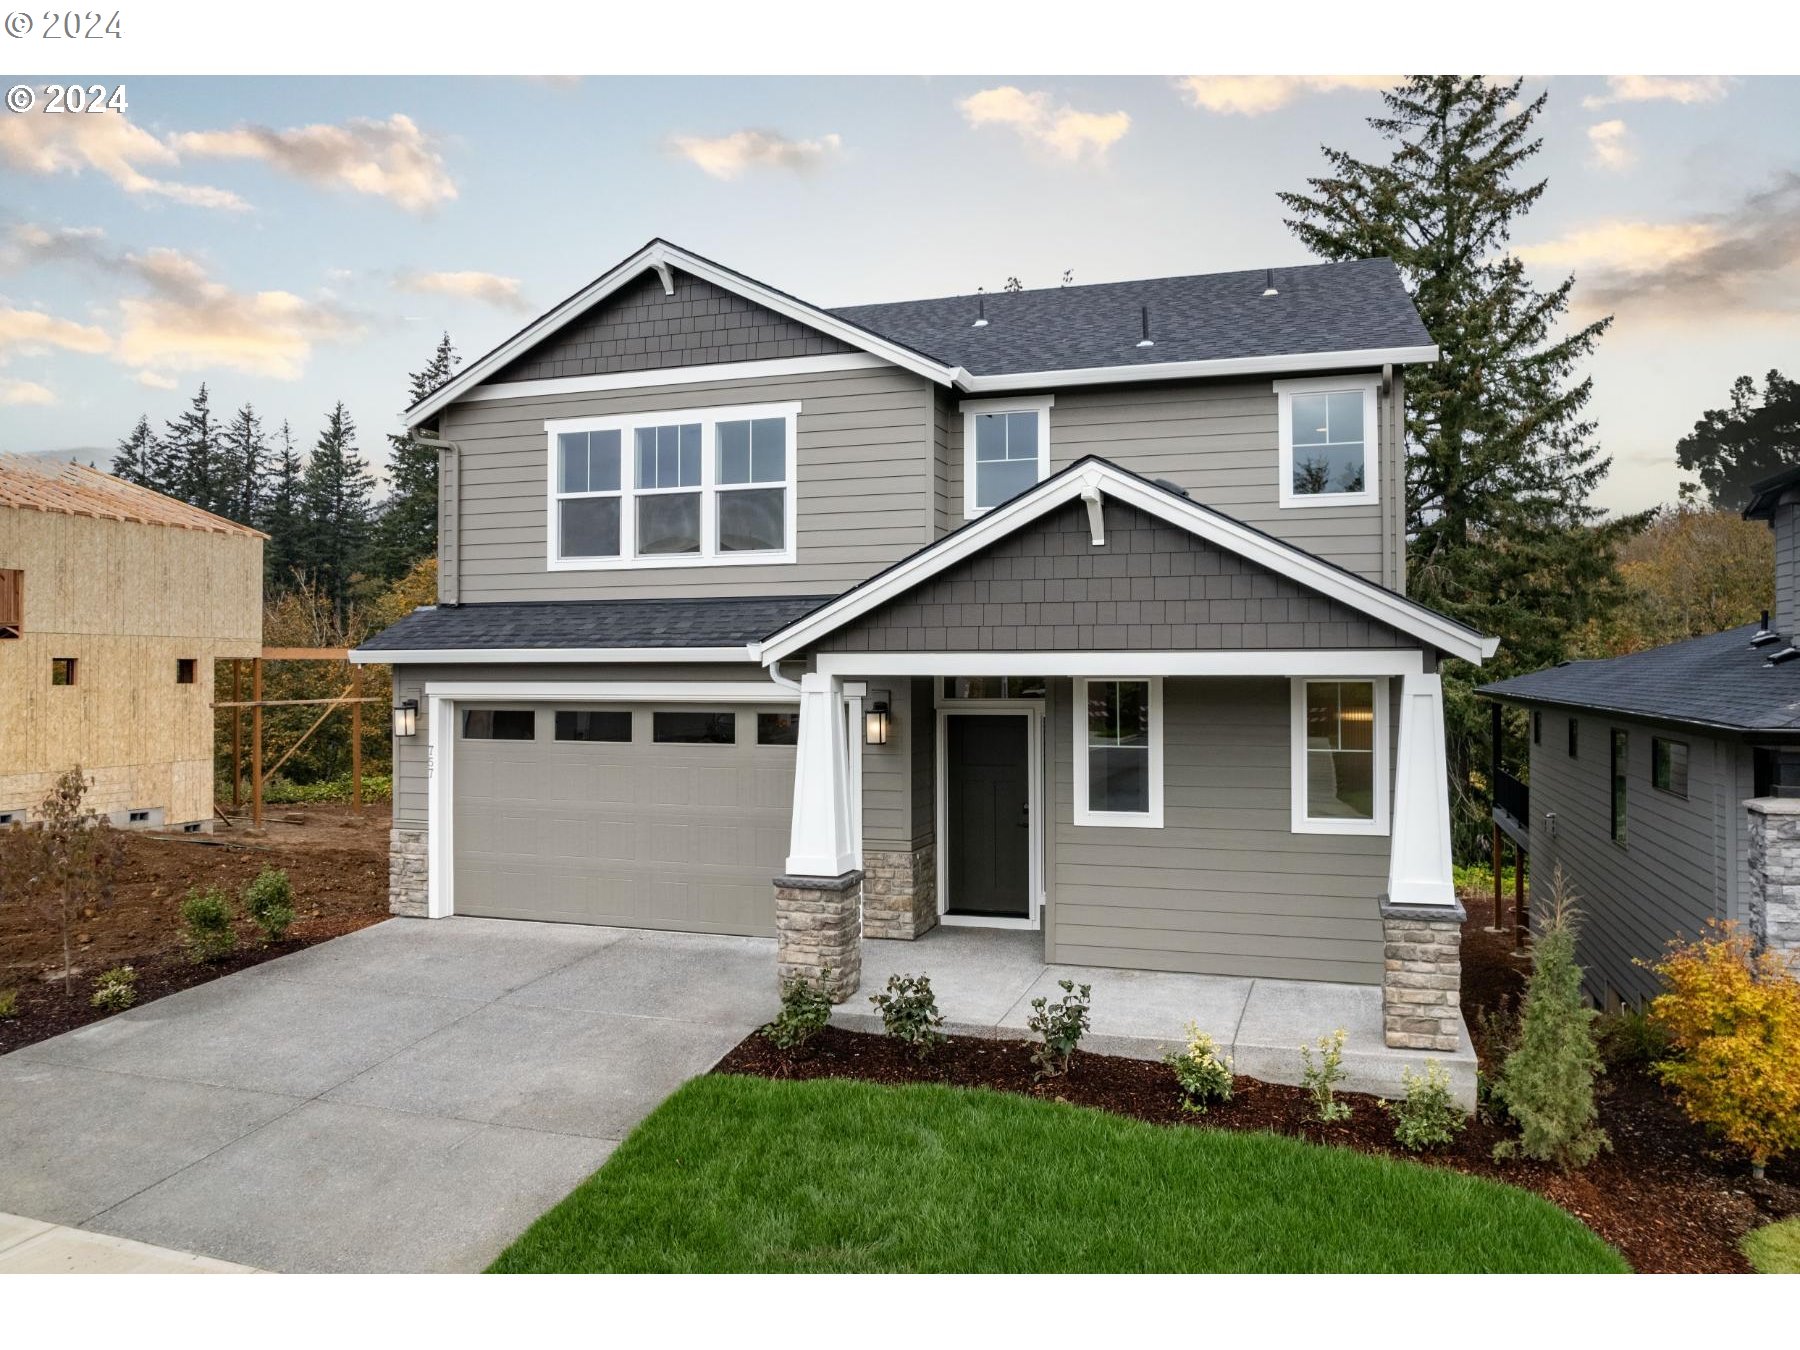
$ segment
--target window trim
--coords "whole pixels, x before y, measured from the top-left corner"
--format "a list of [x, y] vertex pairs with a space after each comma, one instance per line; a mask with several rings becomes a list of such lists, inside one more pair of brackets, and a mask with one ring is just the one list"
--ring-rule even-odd
[[[1163, 677], [1121, 673], [1108, 676], [1074, 677], [1071, 721], [1073, 773], [1073, 824], [1080, 827], [1164, 828], [1164, 744]], [[1089, 804], [1089, 753], [1087, 716], [1088, 686], [1094, 682], [1146, 682], [1149, 686], [1149, 785], [1148, 808], [1145, 812], [1094, 811]]]
[[[1687, 787], [1691, 780], [1691, 748], [1689, 742], [1661, 735], [1651, 735], [1651, 767], [1650, 784], [1653, 789], [1680, 800], [1689, 800], [1690, 794]], [[1684, 787], [1679, 791], [1672, 786], [1663, 786], [1657, 783], [1657, 748], [1680, 745], [1684, 752]], [[1670, 782], [1673, 783], [1672, 764], [1670, 760]]]
[[[771, 565], [795, 563], [797, 554], [797, 425], [801, 402], [786, 401], [760, 404], [674, 408], [650, 412], [546, 420], [546, 565], [548, 571], [600, 571], [684, 567]], [[783, 482], [720, 485], [717, 481], [717, 425], [722, 421], [781, 418], [786, 421]], [[636, 486], [635, 433], [640, 428], [686, 421], [701, 424], [701, 481], [696, 488], [638, 490]], [[785, 490], [784, 545], [778, 550], [719, 552], [716, 543], [719, 493], [779, 486]], [[636, 502], [639, 496], [695, 491], [700, 497], [700, 550], [691, 554], [635, 555]], [[620, 434], [620, 487], [617, 493], [561, 493], [558, 439], [561, 434], [617, 430]], [[560, 557], [560, 501], [615, 496], [620, 503], [620, 557]]]
[[[1390, 833], [1391, 802], [1390, 767], [1392, 752], [1389, 724], [1391, 698], [1388, 676], [1315, 676], [1290, 679], [1290, 832], [1300, 834], [1385, 836]], [[1306, 690], [1310, 684], [1367, 683], [1373, 685], [1374, 736], [1373, 773], [1373, 818], [1366, 820], [1338, 817], [1311, 817], [1307, 812]]]
[[[1277, 398], [1278, 472], [1278, 503], [1281, 508], [1306, 508], [1379, 504], [1380, 444], [1378, 375], [1349, 376], [1272, 381]], [[1294, 448], [1292, 438], [1292, 396], [1299, 393], [1361, 392], [1364, 403], [1364, 490], [1352, 493], [1295, 494], [1292, 487]]]
[[978, 415], [1014, 412], [1036, 412], [1038, 416], [1037, 482], [1041, 484], [1050, 474], [1050, 410], [1054, 403], [1054, 396], [1047, 395], [1035, 397], [963, 400], [958, 407], [963, 415], [963, 519], [970, 520], [987, 514], [997, 507], [981, 507], [976, 504], [975, 447], [975, 420]]

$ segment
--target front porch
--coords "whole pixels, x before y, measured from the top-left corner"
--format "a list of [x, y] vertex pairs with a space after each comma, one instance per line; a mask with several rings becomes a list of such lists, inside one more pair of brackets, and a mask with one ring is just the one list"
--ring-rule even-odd
[[1187, 1023], [1197, 1022], [1233, 1060], [1237, 1073], [1267, 1082], [1299, 1084], [1302, 1047], [1341, 1027], [1348, 1033], [1344, 1054], [1345, 1089], [1393, 1097], [1403, 1094], [1403, 1072], [1422, 1072], [1427, 1060], [1446, 1069], [1458, 1104], [1475, 1109], [1477, 1061], [1459, 1011], [1455, 1016], [1460, 1044], [1454, 1052], [1392, 1048], [1385, 1044], [1382, 987], [1297, 980], [1216, 976], [1045, 963], [1040, 933], [976, 928], [938, 928], [913, 941], [866, 939], [862, 942], [862, 993], [836, 1008], [833, 1023], [849, 1030], [881, 1032], [882, 1026], [866, 996], [884, 989], [890, 974], [928, 975], [950, 1034], [1011, 1039], [1027, 1039], [1032, 998], [1060, 996], [1059, 979], [1092, 985], [1091, 1032], [1082, 1047], [1100, 1053], [1154, 1060], [1185, 1043]]

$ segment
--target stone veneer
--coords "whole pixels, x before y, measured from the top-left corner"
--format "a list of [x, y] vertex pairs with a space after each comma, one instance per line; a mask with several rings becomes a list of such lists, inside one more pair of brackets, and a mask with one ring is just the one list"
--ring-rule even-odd
[[1384, 904], [1381, 909], [1384, 943], [1383, 1010], [1385, 1040], [1388, 1047], [1453, 1052], [1460, 1048], [1460, 941], [1465, 914], [1461, 906], [1396, 906]]
[[938, 924], [935, 845], [928, 843], [909, 850], [865, 851], [862, 895], [863, 935], [867, 938], [912, 940], [931, 930]]
[[1800, 954], [1800, 798], [1760, 798], [1746, 802], [1749, 839], [1748, 859], [1749, 885], [1745, 908], [1747, 924], [1758, 946]]
[[778, 949], [778, 975], [782, 981], [798, 976], [825, 988], [834, 1003], [842, 1003], [858, 990], [861, 972], [861, 908], [863, 872], [852, 871], [835, 878], [779, 876], [774, 879]]
[[390, 831], [390, 862], [389, 903], [390, 913], [400, 916], [424, 918], [428, 915], [427, 881], [428, 877], [427, 831], [423, 828], [394, 827]]

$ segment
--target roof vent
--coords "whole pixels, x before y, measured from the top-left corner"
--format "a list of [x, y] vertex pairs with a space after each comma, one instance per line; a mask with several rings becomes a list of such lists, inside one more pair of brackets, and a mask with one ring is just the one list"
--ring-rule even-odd
[[1192, 497], [1187, 489], [1168, 479], [1159, 477], [1152, 480], [1154, 484], [1169, 491], [1185, 498]]
[[1769, 665], [1779, 665], [1800, 658], [1800, 649], [1790, 645], [1778, 651], [1771, 653], [1766, 659]]
[[1156, 345], [1151, 337], [1148, 316], [1148, 306], [1141, 306], [1141, 340], [1135, 345], [1139, 348], [1147, 348]]
[[977, 328], [988, 326], [989, 321], [985, 315], [985, 296], [978, 296], [978, 317], [971, 326]]
[[1264, 298], [1278, 296], [1279, 292], [1274, 282], [1273, 269], [1267, 269], [1265, 275], [1265, 288], [1261, 293]]
[[1752, 636], [1750, 646], [1759, 647], [1778, 640], [1780, 635], [1769, 628], [1769, 614], [1766, 609], [1761, 612], [1761, 616], [1757, 632]]

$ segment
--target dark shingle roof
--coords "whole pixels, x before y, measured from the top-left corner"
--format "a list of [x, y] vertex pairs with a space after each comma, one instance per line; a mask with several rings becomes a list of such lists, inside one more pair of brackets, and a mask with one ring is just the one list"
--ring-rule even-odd
[[1800, 659], [1771, 666], [1766, 656], [1787, 646], [1786, 639], [1755, 649], [1749, 644], [1758, 627], [1754, 624], [1617, 658], [1573, 662], [1482, 686], [1479, 692], [1507, 700], [1551, 703], [1742, 732], [1800, 730]]
[[[983, 297], [988, 325], [974, 328], [979, 298], [971, 295], [837, 308], [830, 313], [975, 375], [987, 375], [1432, 345], [1392, 261], [1374, 259], [1273, 269], [1276, 296], [1265, 297], [1266, 269], [991, 294]], [[1140, 348], [1142, 308], [1147, 305], [1153, 346]]]
[[498, 602], [420, 608], [360, 645], [359, 650], [374, 653], [438, 650], [489, 650], [587, 648], [682, 648], [733, 647], [755, 642], [825, 603], [831, 596], [777, 596], [769, 597], [528, 602]]

